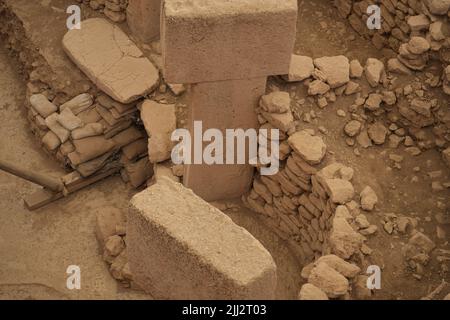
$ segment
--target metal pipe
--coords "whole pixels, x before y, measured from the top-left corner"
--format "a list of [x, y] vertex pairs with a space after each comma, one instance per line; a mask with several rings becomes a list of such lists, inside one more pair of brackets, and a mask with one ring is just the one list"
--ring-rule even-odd
[[31, 170], [27, 169], [21, 168], [15, 164], [5, 161], [0, 159], [0, 169], [21, 178], [39, 185], [44, 187], [50, 190], [55, 192], [59, 192], [63, 190], [63, 184], [61, 180], [57, 178], [50, 177], [41, 173], [35, 172]]

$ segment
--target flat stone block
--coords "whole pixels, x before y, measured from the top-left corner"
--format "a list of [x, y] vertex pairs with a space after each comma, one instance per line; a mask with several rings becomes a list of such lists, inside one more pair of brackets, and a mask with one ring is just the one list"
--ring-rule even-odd
[[297, 16], [297, 0], [245, 0], [193, 0], [189, 1], [181, 0], [166, 0], [162, 8], [161, 41], [163, 56], [163, 67], [165, 79], [170, 83], [196, 83], [213, 81], [254, 78], [288, 74], [295, 40]]
[[75, 64], [103, 91], [114, 99], [122, 103], [130, 103], [151, 92], [159, 83], [159, 72], [140, 50], [119, 27], [102, 18], [92, 18], [81, 22], [81, 29], [70, 30], [63, 38], [63, 48]]
[[157, 299], [273, 299], [275, 295], [276, 281], [276, 266], [270, 254], [249, 232], [233, 223], [229, 217], [197, 196], [190, 190], [166, 177], [161, 177], [156, 184], [133, 197], [128, 215], [127, 234], [127, 248], [130, 267], [137, 284]]
[[[191, 86], [188, 123], [192, 126], [195, 121], [202, 121], [203, 132], [212, 128], [221, 130], [224, 136], [227, 129], [247, 129], [260, 127], [255, 109], [258, 105], [260, 97], [266, 92], [266, 77], [248, 80], [235, 80], [195, 84]], [[248, 164], [221, 165], [217, 164], [210, 165], [204, 164], [193, 164], [185, 166], [184, 182], [185, 186], [191, 189], [198, 195], [207, 201], [212, 201], [239, 198], [250, 189], [253, 180], [254, 168]], [[194, 129], [190, 127], [191, 136], [194, 140]], [[238, 148], [235, 144], [235, 154]], [[224, 151], [226, 145], [224, 140]], [[248, 161], [248, 151], [246, 157]]]
[[145, 43], [149, 43], [154, 40], [160, 37], [160, 20], [161, 4], [162, 0], [130, 0], [127, 9], [127, 23], [133, 35], [141, 41]]

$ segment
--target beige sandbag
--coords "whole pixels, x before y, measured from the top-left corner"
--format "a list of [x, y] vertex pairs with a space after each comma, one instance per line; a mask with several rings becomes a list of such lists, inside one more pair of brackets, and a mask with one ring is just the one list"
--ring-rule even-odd
[[149, 161], [148, 157], [145, 157], [134, 163], [128, 164], [125, 168], [127, 175], [131, 185], [135, 188], [139, 187], [147, 181], [153, 174], [153, 168]]
[[46, 148], [50, 151], [53, 151], [57, 149], [61, 144], [61, 142], [57, 136], [52, 131], [48, 131], [44, 136], [42, 139], [42, 142]]
[[70, 108], [65, 108], [57, 117], [57, 121], [65, 128], [70, 131], [74, 130], [83, 126], [83, 121], [82, 123], [81, 119], [74, 115]]
[[48, 116], [45, 120], [45, 122], [47, 126], [52, 132], [56, 134], [62, 143], [66, 142], [69, 139], [70, 135], [70, 131], [63, 127], [58, 121], [58, 115], [56, 112]]
[[30, 97], [30, 103], [33, 108], [44, 118], [46, 118], [59, 109], [44, 96], [45, 95], [39, 94], [35, 94]]
[[144, 133], [138, 129], [134, 126], [132, 126], [127, 129], [119, 133], [112, 138], [112, 139], [116, 145], [116, 146], [120, 148], [129, 144], [143, 137], [144, 137]]
[[122, 151], [125, 156], [128, 160], [132, 160], [138, 158], [136, 157], [142, 156], [147, 153], [148, 149], [148, 139], [144, 138], [141, 138], [123, 147]]
[[90, 137], [73, 141], [76, 150], [68, 155], [69, 160], [71, 161], [72, 165], [78, 166], [80, 164], [98, 157], [112, 150], [115, 146], [114, 142], [110, 139], [106, 139], [102, 136], [97, 136], [95, 137]]
[[90, 94], [86, 93], [77, 96], [60, 106], [60, 111], [62, 111], [68, 108], [76, 115], [88, 109], [93, 103], [93, 98]]
[[100, 123], [90, 123], [80, 128], [78, 128], [72, 131], [71, 135], [73, 140], [83, 139], [84, 138], [96, 136], [101, 135], [103, 134], [104, 128], [102, 124]]

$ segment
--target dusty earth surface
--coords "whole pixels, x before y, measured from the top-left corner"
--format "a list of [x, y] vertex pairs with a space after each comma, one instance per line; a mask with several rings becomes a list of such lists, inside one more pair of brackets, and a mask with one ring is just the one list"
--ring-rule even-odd
[[[95, 214], [99, 210], [106, 210], [110, 206], [126, 209], [128, 201], [135, 191], [127, 188], [118, 177], [113, 177], [32, 213], [23, 208], [22, 196], [32, 193], [36, 186], [0, 172], [0, 298], [27, 299], [118, 299], [152, 298], [138, 291], [121, 288], [109, 273], [102, 259], [94, 233]], [[339, 117], [336, 112], [340, 109], [347, 111], [352, 102], [351, 98], [340, 98], [337, 102], [321, 110], [307, 100], [302, 112], [314, 110], [319, 117], [304, 127], [317, 128], [322, 125], [326, 130], [325, 141], [337, 160], [355, 169], [354, 185], [358, 191], [368, 184], [376, 191], [379, 201], [377, 211], [368, 214], [369, 221], [380, 228], [376, 236], [369, 238], [368, 246], [375, 250], [372, 255], [373, 263], [384, 267], [382, 275], [382, 289], [375, 292], [374, 299], [415, 299], [423, 297], [440, 284], [443, 279], [450, 282], [450, 276], [433, 257], [420, 280], [414, 278], [405, 266], [400, 249], [407, 240], [407, 236], [389, 235], [383, 231], [381, 220], [382, 214], [393, 213], [418, 218], [419, 228], [442, 249], [450, 249], [448, 241], [437, 239], [435, 215], [438, 211], [437, 202], [449, 203], [450, 189], [435, 193], [431, 188], [431, 180], [426, 176], [429, 171], [443, 170], [442, 182], [450, 181], [449, 172], [436, 150], [429, 150], [416, 157], [409, 156], [401, 150], [395, 150], [396, 154], [405, 156], [401, 169], [394, 169], [388, 156], [392, 152], [387, 145], [360, 150], [360, 156], [355, 155], [352, 147], [348, 147], [342, 130], [348, 118]], [[23, 103], [25, 86], [17, 72], [18, 68], [16, 62], [8, 56], [0, 42], [0, 118], [3, 122], [0, 128], [0, 154], [2, 158], [38, 170], [58, 175], [64, 172], [39, 149], [34, 138], [28, 129]], [[367, 40], [361, 38], [338, 16], [328, 0], [308, 0], [300, 3], [296, 53], [313, 57], [343, 54], [350, 59], [357, 58], [362, 62], [371, 57], [381, 57], [381, 52], [370, 45]], [[278, 298], [295, 299], [302, 283], [300, 275], [301, 267], [281, 240], [258, 221], [254, 214], [242, 208], [239, 212], [226, 212], [239, 224], [254, 234], [273, 255], [278, 267], [279, 284], [277, 292]], [[69, 291], [66, 287], [66, 270], [69, 265], [81, 266], [82, 277], [81, 282], [82, 290]], [[291, 92], [295, 91], [297, 97], [306, 97], [306, 88], [301, 84], [287, 84], [272, 78], [269, 82]], [[419, 181], [415, 183], [410, 182], [413, 175], [419, 176]], [[420, 173], [413, 172], [413, 167], [421, 167]], [[441, 295], [447, 294], [450, 290], [448, 285]], [[439, 99], [447, 99], [437, 92]], [[403, 78], [405, 84], [412, 79]]]

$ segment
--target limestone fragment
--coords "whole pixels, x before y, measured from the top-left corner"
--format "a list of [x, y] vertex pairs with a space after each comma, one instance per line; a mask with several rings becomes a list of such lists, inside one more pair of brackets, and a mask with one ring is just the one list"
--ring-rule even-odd
[[380, 82], [385, 71], [385, 68], [383, 62], [377, 59], [373, 58], [369, 58], [366, 63], [365, 70], [365, 75], [367, 80], [372, 87], [374, 87], [378, 86]]
[[346, 84], [350, 79], [350, 66], [348, 58], [344, 56], [335, 56], [333, 57], [325, 57], [319, 58], [314, 60], [314, 65], [325, 75], [326, 81], [330, 86], [332, 88], [336, 88]]
[[162, 162], [169, 159], [171, 156], [172, 149], [174, 144], [171, 140], [171, 136], [176, 128], [176, 124], [175, 105], [168, 105], [162, 104], [149, 100], [145, 100], [141, 107], [141, 117], [149, 137], [149, 144], [148, 151], [150, 162], [155, 163]]
[[327, 294], [328, 298], [336, 298], [342, 296], [346, 294], [349, 288], [349, 284], [347, 279], [341, 274], [329, 266], [325, 263], [320, 263], [312, 269], [308, 279], [309, 283], [310, 283], [317, 287]]
[[311, 135], [308, 131], [304, 130], [303, 131], [297, 132], [288, 138], [288, 142], [292, 149], [306, 161], [310, 164], [319, 164], [325, 156], [327, 148], [321, 137]]
[[284, 79], [289, 82], [295, 82], [302, 81], [312, 76], [314, 69], [313, 59], [309, 57], [305, 56], [296, 55], [292, 55], [288, 74], [284, 76]]
[[291, 100], [288, 92], [283, 92], [279, 91], [277, 92], [273, 92], [269, 94], [262, 97], [260, 101], [260, 105], [263, 110], [270, 113], [285, 113], [290, 111], [290, 104]]
[[361, 206], [364, 210], [369, 211], [373, 211], [374, 207], [378, 201], [378, 197], [374, 191], [370, 186], [366, 186], [361, 192], [360, 194], [361, 200]]
[[309, 283], [303, 285], [299, 293], [299, 300], [309, 300], [307, 301], [316, 300], [329, 300], [328, 297], [325, 292], [320, 289], [314, 285]]

